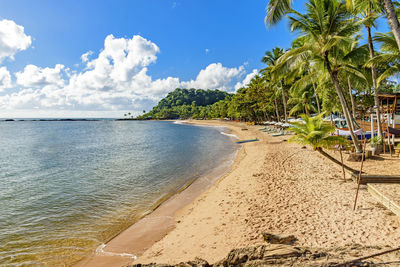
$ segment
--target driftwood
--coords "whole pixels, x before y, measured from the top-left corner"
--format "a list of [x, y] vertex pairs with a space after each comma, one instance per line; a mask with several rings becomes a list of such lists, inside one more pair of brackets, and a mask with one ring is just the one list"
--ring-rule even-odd
[[377, 253], [362, 257], [357, 258], [352, 260], [346, 261], [342, 263], [334, 265], [333, 266], [337, 267], [344, 266], [342, 267], [347, 266], [352, 263], [360, 262], [360, 261], [374, 257], [379, 256], [393, 252], [398, 251], [400, 250], [400, 247], [399, 247], [392, 249]]
[[[383, 183], [396, 184], [400, 184], [400, 176], [396, 176], [380, 175], [361, 175], [360, 180], [360, 184], [364, 185], [368, 183]], [[358, 176], [359, 175], [354, 173], [351, 178], [357, 182]]]

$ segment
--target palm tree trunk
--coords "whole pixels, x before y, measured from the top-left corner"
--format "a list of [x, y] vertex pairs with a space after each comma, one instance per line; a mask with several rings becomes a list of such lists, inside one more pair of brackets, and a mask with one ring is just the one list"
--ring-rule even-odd
[[395, 9], [391, 0], [382, 0], [382, 1], [385, 11], [388, 21], [393, 33], [398, 46], [400, 49], [400, 25], [396, 14]]
[[276, 99], [274, 99], [275, 108], [277, 119], [278, 122], [280, 118], [279, 111]]
[[317, 95], [315, 83], [313, 81], [313, 85], [315, 97], [317, 105], [318, 112], [320, 115], [321, 111], [319, 100], [318, 93]]
[[339, 81], [337, 75], [337, 73], [332, 70], [330, 64], [330, 62], [328, 56], [328, 52], [326, 52], [324, 56], [325, 62], [333, 83], [335, 87], [337, 93], [342, 106], [343, 112], [346, 120], [349, 127], [350, 134], [357, 153], [361, 153], [361, 151], [358, 138], [354, 133], [354, 127], [351, 115], [349, 109], [348, 105], [344, 96], [343, 90], [340, 86]]
[[344, 167], [345, 169], [350, 171], [354, 173], [357, 173], [358, 171], [344, 164], [342, 166], [342, 162], [341, 162], [330, 155], [324, 151], [323, 150], [322, 148], [317, 148], [316, 151], [317, 151], [321, 154], [335, 163], [339, 165]]
[[[372, 78], [374, 90], [374, 104], [376, 108], [377, 123], [378, 129], [378, 136], [381, 137], [382, 135], [382, 129], [380, 117], [380, 111], [379, 104], [378, 91], [376, 77], [376, 69], [373, 65], [371, 68]], [[367, 29], [368, 41], [370, 56], [371, 59], [374, 58], [374, 50], [373, 43], [371, 35], [371, 28], [367, 26], [366, 29]]]
[[348, 85], [349, 93], [351, 101], [352, 111], [353, 118], [357, 117], [356, 116], [355, 106], [355, 102], [354, 97], [352, 93], [352, 89], [349, 75], [348, 78]]
[[281, 86], [282, 94], [282, 98], [284, 110], [284, 118], [286, 123], [288, 122], [287, 119], [287, 109], [286, 94], [283, 84], [282, 79], [281, 82]]

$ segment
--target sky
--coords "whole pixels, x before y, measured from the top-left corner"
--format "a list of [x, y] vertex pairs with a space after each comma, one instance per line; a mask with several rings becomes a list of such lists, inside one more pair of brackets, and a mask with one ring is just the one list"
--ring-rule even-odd
[[[241, 1], [237, 0], [87, 0], [37, 0], [2, 0], [0, 12], [0, 118], [42, 118], [65, 117], [77, 118], [92, 117], [122, 117], [126, 111], [138, 116], [144, 110], [149, 111], [158, 101], [176, 88], [216, 89], [233, 92], [250, 81], [263, 66], [261, 59], [265, 52], [276, 46], [288, 48], [293, 38], [285, 21], [274, 27], [267, 29], [264, 23], [266, 0]], [[295, 9], [300, 10], [304, 5], [304, 1], [295, 1]]]

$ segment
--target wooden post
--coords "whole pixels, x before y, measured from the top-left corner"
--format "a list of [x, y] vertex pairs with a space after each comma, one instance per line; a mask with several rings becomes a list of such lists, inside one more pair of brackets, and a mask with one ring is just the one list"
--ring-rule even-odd
[[371, 129], [371, 138], [374, 137], [374, 115], [372, 112], [370, 115]]
[[357, 188], [355, 200], [353, 208], [353, 211], [355, 211], [356, 207], [356, 205], [358, 197], [359, 190], [361, 178], [361, 176], [363, 165], [365, 152], [366, 140], [365, 138], [364, 140], [362, 150], [362, 156], [360, 170], [358, 177]]
[[346, 181], [345, 174], [344, 164], [343, 159], [341, 146], [339, 146], [340, 157], [341, 157], [342, 168], [344, 181]]
[[391, 112], [388, 111], [390, 111], [389, 108], [389, 99], [388, 97], [386, 101], [387, 107], [387, 112], [388, 110], [386, 123], [388, 134], [388, 142], [390, 154], [391, 157], [392, 155], [392, 146], [390, 144], [390, 135], [389, 131], [390, 117]]

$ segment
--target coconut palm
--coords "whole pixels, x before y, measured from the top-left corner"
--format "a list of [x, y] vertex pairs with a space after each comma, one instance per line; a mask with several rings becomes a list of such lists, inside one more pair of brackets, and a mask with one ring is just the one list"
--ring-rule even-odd
[[[304, 114], [300, 115], [304, 122], [296, 122], [292, 123], [293, 127], [292, 127], [287, 130], [294, 132], [296, 135], [287, 141], [293, 143], [298, 143], [302, 145], [310, 145], [313, 149], [337, 164], [342, 165], [342, 163], [324, 151], [323, 149], [331, 149], [336, 146], [341, 145], [345, 147], [349, 146], [347, 139], [341, 136], [330, 135], [336, 129], [331, 125], [323, 120], [323, 115], [325, 114], [320, 114], [314, 117], [310, 117]], [[345, 165], [343, 165], [345, 169], [355, 172], [357, 171]]]
[[[275, 47], [271, 51], [267, 51], [262, 59], [262, 62], [267, 64], [268, 66], [267, 68], [262, 70], [263, 71], [274, 68], [277, 63], [279, 59], [285, 52], [285, 50], [279, 47]], [[284, 77], [279, 75], [275, 75], [270, 77], [270, 83], [275, 83], [281, 89], [282, 93], [282, 101], [284, 109], [284, 117], [286, 123], [287, 121], [287, 96], [285, 88], [284, 79]]]
[[353, 20], [350, 13], [346, 9], [344, 3], [334, 0], [311, 0], [306, 5], [306, 14], [301, 14], [292, 10], [289, 18], [292, 31], [300, 32], [300, 34], [309, 41], [303, 46], [289, 51], [282, 57], [282, 61], [293, 59], [306, 55], [311, 56], [315, 62], [322, 61], [332, 81], [342, 106], [343, 113], [346, 119], [353, 142], [357, 152], [361, 153], [358, 139], [354, 132], [354, 127], [352, 118], [339, 78], [339, 73], [343, 70], [351, 71], [362, 76], [362, 74], [356, 69], [341, 65], [337, 60], [338, 54], [343, 53], [340, 48], [347, 43], [351, 43], [354, 37], [360, 30], [360, 23]]
[[290, 9], [291, 11], [292, 0], [270, 0], [267, 6], [267, 11], [265, 19], [265, 24], [269, 26], [277, 24], [287, 13]]
[[[264, 21], [267, 26], [275, 25], [287, 14], [291, 11], [292, 0], [270, 0], [268, 3], [266, 16]], [[400, 24], [398, 20], [395, 8], [393, 4], [392, 0], [382, 0], [383, 7], [390, 26], [395, 37], [396, 43], [400, 49]]]
[[373, 65], [384, 70], [378, 78], [377, 81], [378, 85], [383, 81], [388, 78], [394, 75], [398, 75], [400, 72], [400, 49], [399, 51], [393, 32], [388, 33], [376, 33], [375, 38], [374, 38], [377, 42], [381, 44], [381, 51], [385, 52], [377, 55], [372, 59], [368, 61], [365, 65], [367, 66], [371, 66]]
[[303, 88], [299, 88], [298, 90], [294, 90], [291, 92], [291, 96], [288, 101], [288, 104], [294, 104], [289, 113], [289, 117], [290, 116], [297, 113], [301, 113], [305, 112], [305, 114], [309, 116], [311, 111], [312, 112], [316, 112], [317, 110], [314, 106], [312, 102], [313, 95], [314, 91], [312, 87], [310, 86]]
[[[371, 33], [371, 28], [375, 26], [375, 21], [379, 18], [380, 14], [384, 13], [382, 4], [380, 0], [346, 0], [347, 8], [355, 15], [357, 19], [361, 21], [365, 27], [367, 34], [368, 44], [370, 59], [374, 58], [375, 54], [373, 41]], [[372, 64], [371, 68], [371, 72], [374, 92], [374, 103], [376, 107], [376, 111], [378, 131], [378, 136], [382, 136], [382, 129], [381, 125], [379, 104], [377, 80], [376, 68]]]
[[393, 2], [390, 0], [382, 0], [383, 5], [389, 24], [391, 28], [397, 44], [398, 48], [400, 48], [400, 25], [397, 16], [396, 11], [394, 7]]

